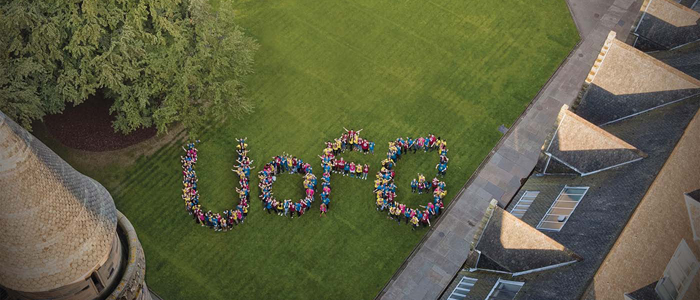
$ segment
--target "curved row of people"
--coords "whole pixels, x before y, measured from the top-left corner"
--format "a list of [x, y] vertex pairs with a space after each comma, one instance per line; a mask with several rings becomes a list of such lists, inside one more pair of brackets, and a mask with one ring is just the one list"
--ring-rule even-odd
[[200, 194], [198, 191], [198, 179], [195, 168], [198, 157], [198, 151], [195, 144], [201, 142], [198, 140], [191, 143], [189, 142], [181, 148], [185, 151], [185, 156], [181, 156], [182, 169], [183, 175], [183, 183], [182, 198], [185, 203], [185, 207], [190, 216], [201, 226], [206, 226], [216, 231], [227, 231], [232, 230], [235, 226], [243, 223], [248, 214], [250, 190], [249, 185], [250, 171], [255, 167], [251, 167], [252, 160], [247, 155], [248, 151], [247, 147], [246, 138], [241, 139], [236, 139], [238, 142], [236, 149], [238, 155], [237, 159], [238, 165], [234, 165], [233, 171], [239, 176], [239, 184], [240, 188], [236, 188], [238, 196], [238, 204], [232, 209], [223, 211], [222, 213], [215, 213], [210, 210], [206, 210], [200, 203]]
[[[258, 176], [260, 180], [259, 186], [261, 190], [260, 197], [262, 201], [263, 208], [268, 214], [275, 213], [280, 216], [285, 216], [294, 218], [295, 214], [300, 217], [310, 209], [311, 205], [314, 201], [315, 188], [317, 183], [316, 177], [313, 173], [312, 166], [300, 159], [285, 153], [285, 154], [272, 157], [271, 161], [264, 165]], [[276, 199], [272, 190], [273, 183], [277, 180], [277, 175], [284, 173], [295, 174], [300, 174], [304, 177], [303, 186], [305, 197], [295, 202], [290, 199], [280, 200]], [[322, 197], [325, 192], [326, 196], [330, 191], [323, 190]], [[325, 209], [323, 203], [321, 209], [323, 215]]]
[[426, 182], [424, 174], [418, 174], [418, 179], [414, 179], [411, 183], [412, 191], [422, 193], [424, 189], [427, 193], [432, 187], [434, 200], [419, 208], [411, 208], [404, 204], [396, 201], [395, 167], [397, 162], [401, 159], [402, 155], [411, 152], [416, 153], [418, 149], [425, 152], [437, 150], [440, 156], [440, 161], [436, 167], [439, 175], [444, 176], [446, 172], [448, 159], [447, 154], [447, 142], [439, 137], [430, 134], [426, 137], [412, 138], [399, 138], [389, 143], [389, 149], [387, 153], [387, 158], [382, 161], [382, 166], [376, 176], [374, 192], [376, 196], [376, 204], [378, 212], [387, 210], [388, 217], [395, 220], [400, 224], [402, 219], [411, 224], [414, 230], [420, 225], [431, 226], [430, 219], [437, 218], [444, 207], [443, 200], [446, 194], [446, 183], [436, 177], [430, 182]]

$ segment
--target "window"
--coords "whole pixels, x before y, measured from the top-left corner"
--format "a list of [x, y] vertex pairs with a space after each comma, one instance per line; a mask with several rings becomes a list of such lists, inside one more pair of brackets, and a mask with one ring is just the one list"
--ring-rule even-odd
[[675, 300], [682, 299], [697, 272], [700, 264], [683, 238], [664, 271], [663, 278], [657, 282], [655, 289], [658, 295], [665, 300]]
[[521, 288], [523, 286], [524, 282], [509, 281], [503, 280], [499, 278], [498, 281], [490, 292], [486, 299], [487, 300], [513, 300]]
[[511, 211], [511, 214], [519, 218], [522, 218], [532, 203], [540, 192], [538, 191], [525, 191], [522, 196], [516, 204]]
[[453, 291], [448, 298], [448, 300], [460, 300], [465, 299], [467, 295], [477, 281], [478, 280], [473, 278], [467, 277], [463, 277]]
[[91, 278], [99, 294], [104, 288], [104, 286], [99, 278], [96, 271], [91, 274]]
[[571, 187], [565, 186], [564, 188], [537, 226], [537, 229], [556, 231], [560, 231], [563, 227], [577, 206], [588, 190], [588, 187]]

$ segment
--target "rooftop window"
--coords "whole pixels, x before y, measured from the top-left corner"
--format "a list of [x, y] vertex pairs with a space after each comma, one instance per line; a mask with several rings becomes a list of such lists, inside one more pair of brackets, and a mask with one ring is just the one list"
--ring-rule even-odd
[[538, 191], [525, 191], [524, 193], [516, 204], [511, 210], [511, 214], [519, 218], [522, 218], [532, 203], [540, 192]]
[[571, 215], [586, 193], [589, 187], [571, 187], [565, 186], [559, 195], [540, 222], [537, 226], [537, 229], [555, 231], [560, 231], [566, 223]]
[[499, 278], [498, 281], [490, 292], [486, 299], [487, 300], [513, 300], [521, 288], [524, 284], [524, 282], [520, 282], [503, 280]]
[[448, 298], [448, 300], [460, 300], [465, 299], [467, 295], [477, 281], [478, 280], [473, 278], [467, 277], [463, 277], [453, 291]]

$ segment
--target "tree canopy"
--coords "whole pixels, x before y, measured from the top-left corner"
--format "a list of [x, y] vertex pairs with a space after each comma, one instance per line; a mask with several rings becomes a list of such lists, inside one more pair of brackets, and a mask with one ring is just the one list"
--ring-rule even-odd
[[254, 39], [245, 35], [243, 31], [234, 21], [234, 12], [229, 1], [222, 1], [214, 6], [207, 0], [0, 0], [0, 26], [4, 31], [0, 38], [0, 110], [29, 129], [32, 120], [41, 119], [44, 115], [62, 112], [67, 103], [79, 104], [98, 91], [102, 91], [115, 102], [109, 111], [116, 116], [113, 127], [120, 132], [127, 133], [138, 128], [156, 126], [159, 132], [165, 132], [172, 122], [181, 122], [193, 132], [200, 130], [207, 119], [229, 116], [240, 116], [252, 110], [252, 102], [245, 98], [244, 79], [252, 70], [254, 54], [258, 47]]

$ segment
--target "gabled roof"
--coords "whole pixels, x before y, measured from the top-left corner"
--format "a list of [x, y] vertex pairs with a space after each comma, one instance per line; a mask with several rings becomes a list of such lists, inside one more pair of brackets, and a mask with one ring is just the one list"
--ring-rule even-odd
[[689, 8], [672, 1], [666, 0], [649, 0], [641, 9], [643, 13], [634, 32], [639, 38], [636, 43], [641, 44], [643, 50], [665, 50], [691, 42], [696, 41], [700, 39], [700, 26], [698, 22], [700, 15], [699, 13]]
[[555, 160], [584, 176], [642, 159], [648, 155], [633, 146], [587, 121], [572, 112], [565, 106], [560, 114], [560, 121], [557, 129], [548, 146], [545, 150], [546, 154], [551, 157], [550, 163]]
[[616, 39], [615, 33], [611, 32], [586, 81], [587, 85], [586, 90], [577, 109], [580, 116], [597, 125], [602, 125], [642, 113], [646, 111], [700, 94], [700, 81]]
[[529, 273], [561, 266], [582, 260], [582, 258], [548, 236], [499, 207], [494, 207], [488, 217], [488, 222], [478, 238], [475, 247], [477, 257], [471, 256], [468, 262], [470, 268], [488, 271], [506, 272], [514, 275]]

